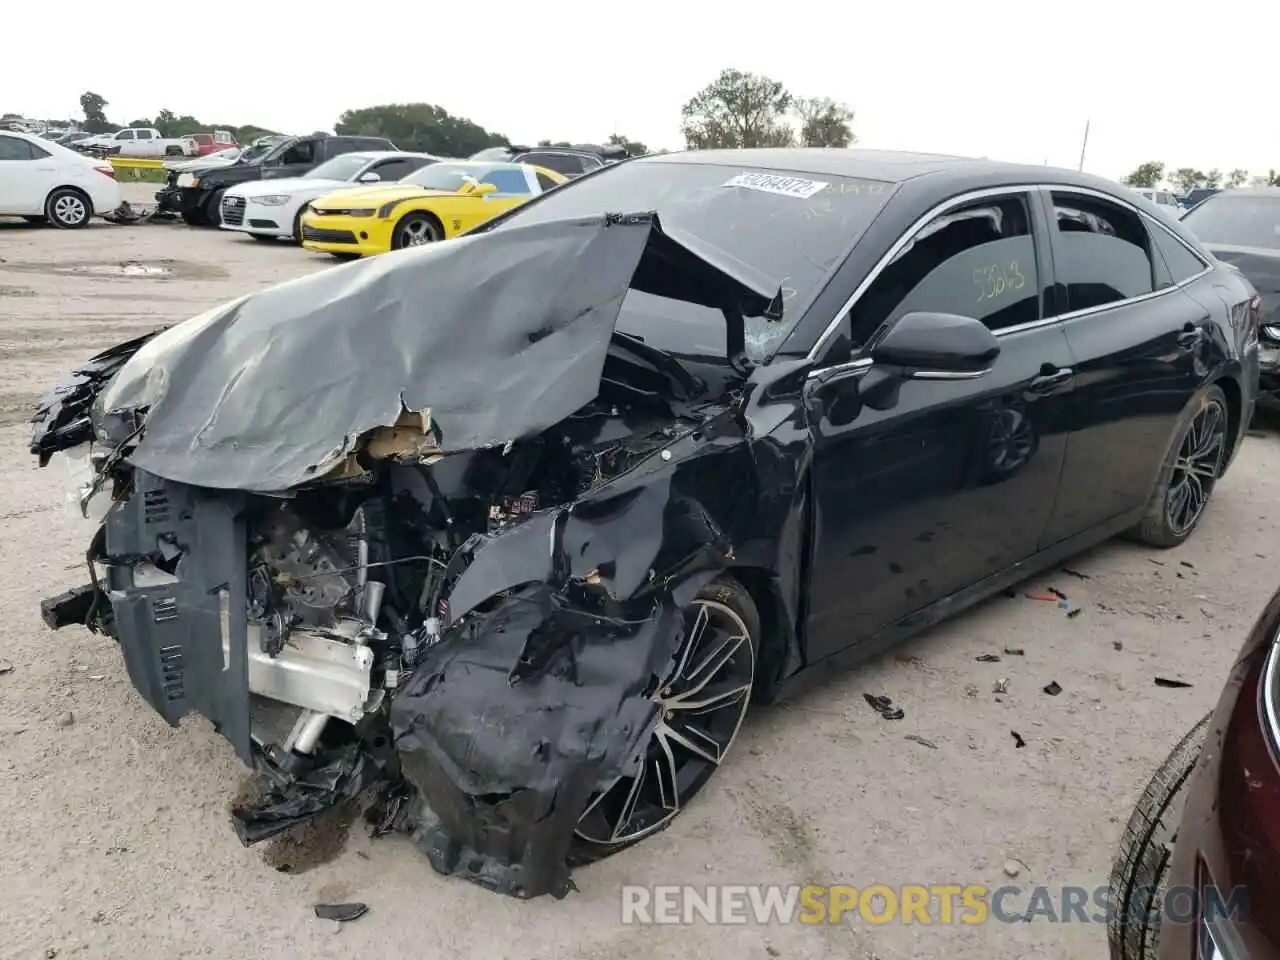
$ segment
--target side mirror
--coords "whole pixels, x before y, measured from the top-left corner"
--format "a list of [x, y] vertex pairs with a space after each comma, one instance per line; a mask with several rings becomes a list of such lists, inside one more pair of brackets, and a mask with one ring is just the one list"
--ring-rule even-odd
[[463, 187], [461, 192], [475, 196], [481, 196], [491, 194], [497, 192], [497, 186], [492, 183], [480, 183], [472, 182], [467, 184]]
[[371, 183], [380, 181], [381, 177], [378, 173], [372, 171], [362, 174], [359, 178], [359, 182], [364, 183]]
[[901, 317], [871, 348], [870, 354], [873, 365], [860, 384], [861, 400], [871, 409], [884, 410], [896, 405], [901, 384], [907, 380], [976, 380], [989, 372], [1000, 352], [1000, 344], [988, 328], [978, 320], [954, 314], [927, 312], [912, 312]]
[[904, 379], [936, 380], [978, 378], [989, 372], [1000, 352], [1000, 342], [982, 322], [971, 318], [953, 314], [926, 312], [912, 312], [903, 316], [872, 346], [871, 359], [876, 366], [899, 368]]

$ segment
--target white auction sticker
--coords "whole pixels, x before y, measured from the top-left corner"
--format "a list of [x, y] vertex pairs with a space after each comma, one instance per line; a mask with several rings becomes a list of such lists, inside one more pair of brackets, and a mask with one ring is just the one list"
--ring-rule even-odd
[[728, 180], [723, 186], [730, 187], [740, 187], [780, 195], [803, 199], [811, 198], [829, 185], [829, 182], [815, 181], [801, 178], [753, 173], [742, 173]]

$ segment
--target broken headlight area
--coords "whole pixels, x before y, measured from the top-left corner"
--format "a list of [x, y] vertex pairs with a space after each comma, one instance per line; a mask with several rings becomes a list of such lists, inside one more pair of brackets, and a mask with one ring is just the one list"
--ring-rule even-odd
[[[713, 250], [664, 233], [653, 213], [553, 222], [457, 240], [302, 278], [238, 300], [97, 357], [38, 412], [31, 448], [44, 464], [54, 453], [82, 451], [75, 498], [98, 529], [85, 556], [91, 583], [42, 604], [50, 627], [79, 623], [117, 638], [133, 686], [171, 725], [198, 711], [261, 773], [261, 796], [234, 809], [237, 832], [249, 844], [296, 826], [381, 784], [388, 800], [375, 812], [379, 828], [411, 832], [437, 868], [522, 897], [567, 891], [569, 863], [602, 855], [662, 826], [678, 809], [674, 759], [641, 814], [632, 801], [657, 740], [718, 764], [719, 750], [665, 726], [664, 712], [698, 705], [669, 689], [678, 659], [700, 690], [720, 666], [733, 667], [733, 704], [745, 704], [755, 665], [748, 630], [729, 606], [692, 598], [733, 561], [726, 531], [760, 500], [740, 412], [742, 317], [779, 314], [780, 294]], [[678, 358], [615, 328], [628, 289], [721, 310], [729, 355], [703, 380]], [[610, 828], [580, 826], [592, 812], [610, 814]], [[676, 482], [682, 465], [697, 460], [697, 478]], [[707, 632], [711, 607], [729, 620]], [[726, 745], [742, 715], [729, 711]]]
[[[195, 488], [116, 463], [111, 484], [114, 499], [90, 558], [96, 582], [44, 603], [51, 628], [79, 622], [117, 637], [133, 684], [172, 725], [193, 710], [208, 717], [262, 777], [261, 798], [234, 810], [235, 829], [246, 844], [269, 838], [381, 785], [404, 797], [386, 826], [411, 833], [438, 869], [517, 896], [566, 892], [575, 824], [589, 802], [622, 774], [657, 720], [654, 692], [682, 635], [677, 603], [726, 564], [730, 547], [709, 517], [662, 478], [611, 493], [607, 485], [647, 461], [666, 466], [658, 452], [704, 428], [697, 416], [659, 421], [597, 402], [544, 435], [498, 448], [444, 456], [415, 454], [366, 460], [368, 448], [328, 480], [279, 497]], [[256, 724], [261, 700], [289, 710], [289, 724]]]

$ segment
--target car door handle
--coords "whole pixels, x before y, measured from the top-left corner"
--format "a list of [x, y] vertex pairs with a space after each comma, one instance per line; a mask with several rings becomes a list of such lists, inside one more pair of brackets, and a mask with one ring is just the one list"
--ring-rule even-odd
[[1074, 382], [1074, 371], [1069, 368], [1058, 368], [1050, 372], [1044, 373], [1032, 379], [1028, 385], [1026, 393], [1036, 396], [1045, 396], [1064, 391], [1072, 386]]

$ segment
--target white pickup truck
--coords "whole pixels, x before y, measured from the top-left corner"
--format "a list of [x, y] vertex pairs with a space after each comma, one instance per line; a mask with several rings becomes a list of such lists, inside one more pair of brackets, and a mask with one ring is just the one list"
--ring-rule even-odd
[[73, 146], [78, 150], [99, 155], [141, 158], [156, 158], [199, 155], [199, 145], [192, 138], [164, 138], [156, 128], [124, 128], [114, 133], [101, 134], [76, 142]]

